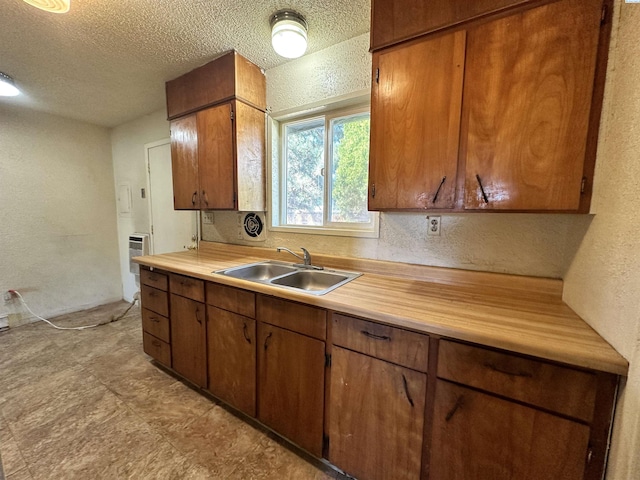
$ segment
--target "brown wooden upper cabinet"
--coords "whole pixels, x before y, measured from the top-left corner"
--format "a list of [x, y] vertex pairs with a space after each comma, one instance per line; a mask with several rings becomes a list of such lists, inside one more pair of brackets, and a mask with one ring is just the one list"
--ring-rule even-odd
[[[588, 213], [589, 209], [610, 29], [611, 0], [560, 0], [553, 2], [490, 0], [476, 2], [395, 0], [374, 0], [372, 28], [373, 65], [369, 202], [370, 210], [420, 210], [569, 212]], [[396, 33], [378, 35], [379, 16], [386, 8]], [[426, 23], [412, 10], [441, 12]], [[419, 38], [378, 50], [378, 46], [426, 33]], [[414, 20], [413, 35], [396, 26]]]
[[264, 75], [260, 69], [238, 54], [232, 51], [166, 84], [168, 117], [171, 122], [171, 141], [174, 206], [176, 210], [222, 209], [227, 210], [265, 210], [265, 130], [266, 84]]

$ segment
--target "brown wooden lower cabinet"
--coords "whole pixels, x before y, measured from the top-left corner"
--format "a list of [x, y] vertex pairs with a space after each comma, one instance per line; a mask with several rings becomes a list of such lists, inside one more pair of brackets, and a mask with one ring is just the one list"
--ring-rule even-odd
[[583, 424], [442, 380], [437, 380], [431, 447], [430, 478], [440, 480], [576, 480], [583, 478], [586, 461], [590, 431], [589, 427]]
[[262, 422], [317, 457], [322, 457], [323, 435], [324, 401], [325, 342], [258, 321], [258, 414], [257, 418]]
[[371, 357], [334, 346], [332, 350], [329, 431], [329, 460], [345, 472], [358, 478], [371, 480], [384, 479], [408, 480], [420, 478], [427, 375]]
[[172, 366], [175, 371], [198, 386], [205, 387], [207, 379], [206, 370], [206, 343], [205, 304], [178, 295], [170, 294], [171, 320], [171, 332]]
[[255, 320], [208, 305], [207, 310], [208, 384], [208, 390], [213, 394], [234, 407], [251, 416], [256, 417], [256, 329]]

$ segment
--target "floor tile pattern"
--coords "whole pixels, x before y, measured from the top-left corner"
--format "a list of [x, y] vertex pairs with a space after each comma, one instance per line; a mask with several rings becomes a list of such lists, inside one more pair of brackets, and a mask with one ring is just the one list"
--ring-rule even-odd
[[[222, 405], [196, 391], [166, 371], [154, 365], [142, 350], [140, 311], [135, 306], [122, 320], [82, 331], [62, 331], [53, 329], [42, 322], [25, 325], [0, 333], [0, 451], [6, 480], [83, 479], [276, 479], [322, 480], [342, 477], [318, 461], [310, 460], [258, 425], [251, 424], [239, 418]], [[105, 322], [127, 309], [125, 301], [55, 318], [57, 325], [72, 326]]]

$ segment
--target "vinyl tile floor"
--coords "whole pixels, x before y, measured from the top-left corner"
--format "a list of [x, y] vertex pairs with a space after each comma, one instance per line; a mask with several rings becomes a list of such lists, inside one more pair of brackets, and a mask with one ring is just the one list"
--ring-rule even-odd
[[[344, 478], [317, 460], [309, 459], [260, 426], [242, 420], [216, 401], [201, 394], [166, 371], [157, 367], [143, 351], [140, 312], [135, 306], [122, 320], [82, 331], [56, 330], [42, 322], [28, 324], [0, 333], [0, 452], [6, 480], [77, 479], [325, 479]], [[128, 303], [119, 302], [59, 317], [54, 321], [64, 327], [103, 322], [126, 310]]]

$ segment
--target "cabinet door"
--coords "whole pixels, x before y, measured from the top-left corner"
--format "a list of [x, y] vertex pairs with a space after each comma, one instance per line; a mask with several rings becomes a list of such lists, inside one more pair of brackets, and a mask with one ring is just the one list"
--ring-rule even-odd
[[258, 419], [312, 454], [318, 457], [322, 455], [324, 399], [325, 342], [318, 340], [270, 325], [258, 321]]
[[256, 331], [255, 320], [207, 305], [207, 331], [209, 391], [221, 399], [249, 415], [255, 418], [256, 356]]
[[369, 210], [444, 208], [453, 208], [455, 196], [465, 41], [465, 33], [460, 31], [374, 54], [372, 88]]
[[437, 380], [430, 468], [430, 478], [441, 480], [486, 480], [577, 480], [583, 478], [590, 430], [588, 426], [447, 382]]
[[171, 121], [171, 145], [172, 173], [174, 197], [174, 209], [200, 209], [198, 170], [198, 136], [196, 114], [184, 117]]
[[172, 364], [175, 371], [198, 386], [206, 386], [206, 339], [205, 308], [204, 304], [171, 293], [171, 317], [171, 332]]
[[465, 209], [575, 211], [579, 208], [601, 17], [602, 0], [563, 0], [484, 24], [468, 31], [463, 114], [463, 125], [468, 126], [461, 139], [461, 154], [466, 160], [465, 191]]
[[201, 209], [235, 209], [235, 167], [232, 116], [231, 104], [227, 103], [197, 112], [198, 164], [200, 184]]
[[425, 400], [427, 375], [361, 354], [334, 346], [332, 351], [331, 374], [329, 434], [329, 460], [347, 473], [358, 478], [375, 479], [420, 479]]

